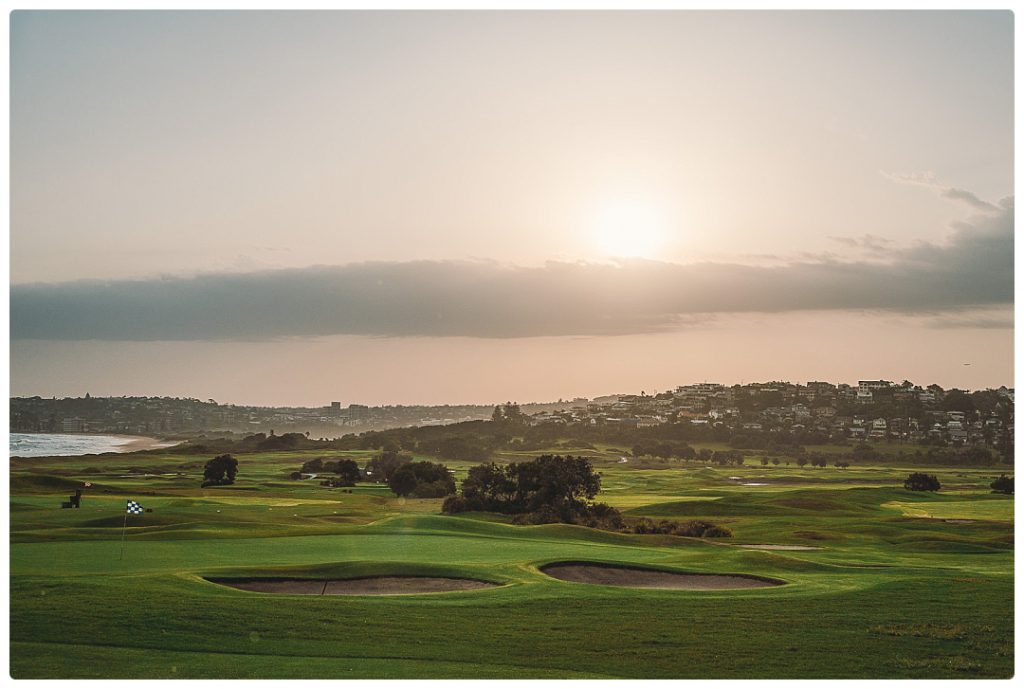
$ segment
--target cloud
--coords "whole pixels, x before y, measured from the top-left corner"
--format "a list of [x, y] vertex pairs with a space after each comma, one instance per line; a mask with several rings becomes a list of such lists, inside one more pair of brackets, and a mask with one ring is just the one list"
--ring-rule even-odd
[[829, 236], [828, 238], [850, 249], [856, 249], [866, 255], [873, 256], [887, 256], [892, 250], [893, 240], [870, 234], [866, 234], [859, 238], [838, 236]]
[[979, 210], [993, 212], [998, 211], [999, 207], [983, 200], [978, 197], [972, 192], [955, 188], [948, 188], [942, 192], [942, 197], [963, 201]]
[[925, 187], [937, 190], [942, 197], [963, 202], [978, 210], [986, 212], [998, 212], [1003, 201], [998, 206], [982, 199], [972, 192], [954, 187], [948, 187], [941, 184], [934, 173], [929, 171], [912, 173], [898, 173], [879, 171], [883, 176], [897, 183]]
[[964, 317], [949, 316], [932, 319], [924, 323], [925, 327], [936, 329], [1008, 329], [1012, 330], [1014, 326], [1014, 320], [1012, 315], [1005, 317], [990, 317], [969, 315]]
[[930, 171], [907, 173], [898, 173], [886, 171], [880, 171], [881, 175], [897, 183], [904, 184], [909, 184], [918, 186], [935, 187], [939, 187], [935, 173]]
[[867, 309], [906, 313], [927, 311], [948, 312], [1013, 303], [1013, 204], [1011, 198], [997, 210], [958, 224], [948, 242], [887, 250], [887, 261], [844, 261], [824, 257], [769, 267], [722, 263], [676, 264], [636, 259], [613, 264], [554, 262], [538, 267], [519, 267], [484, 261], [367, 262], [348, 265], [126, 281], [12, 285], [10, 297], [12, 338], [59, 340], [265, 340], [345, 334], [380, 336], [465, 336], [489, 338], [647, 333], [671, 330], [716, 313]]

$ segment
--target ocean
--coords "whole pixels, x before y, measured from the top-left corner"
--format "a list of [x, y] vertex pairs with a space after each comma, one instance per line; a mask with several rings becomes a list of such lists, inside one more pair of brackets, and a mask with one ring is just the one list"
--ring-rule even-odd
[[32, 434], [10, 433], [10, 456], [30, 457], [49, 456], [72, 456], [110, 452], [121, 452], [128, 451], [131, 445], [136, 444], [137, 438], [96, 435], [48, 434]]

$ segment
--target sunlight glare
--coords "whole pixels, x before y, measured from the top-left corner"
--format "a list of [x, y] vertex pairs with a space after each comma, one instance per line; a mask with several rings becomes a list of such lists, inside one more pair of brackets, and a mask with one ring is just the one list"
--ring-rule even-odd
[[593, 236], [598, 249], [608, 256], [628, 258], [654, 258], [662, 248], [666, 239], [666, 230], [664, 218], [654, 205], [637, 201], [626, 201], [606, 205], [597, 214], [594, 224]]

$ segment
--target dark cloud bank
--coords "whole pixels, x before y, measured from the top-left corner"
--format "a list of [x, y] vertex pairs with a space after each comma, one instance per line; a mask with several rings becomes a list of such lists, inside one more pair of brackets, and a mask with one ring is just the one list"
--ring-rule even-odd
[[889, 250], [886, 262], [804, 261], [770, 268], [718, 263], [682, 265], [648, 261], [630, 261], [617, 264], [556, 263], [530, 268], [469, 261], [374, 262], [328, 267], [134, 281], [15, 285], [11, 287], [11, 334], [14, 339], [86, 340], [265, 340], [285, 337], [345, 334], [388, 336], [467, 336], [492, 338], [645, 333], [671, 329], [703, 314], [807, 310], [878, 309], [900, 312], [953, 312], [972, 307], [1013, 303], [1013, 202], [1009, 198], [968, 223], [958, 224], [948, 243]]

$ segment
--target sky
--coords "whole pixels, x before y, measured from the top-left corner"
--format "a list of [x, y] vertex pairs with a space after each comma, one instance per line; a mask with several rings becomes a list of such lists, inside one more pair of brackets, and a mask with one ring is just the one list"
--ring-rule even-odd
[[11, 14], [11, 395], [166, 395], [265, 405], [494, 403], [661, 390], [692, 382], [909, 380], [972, 389], [1013, 385], [1013, 17], [1009, 11], [877, 12], [15, 12]]

